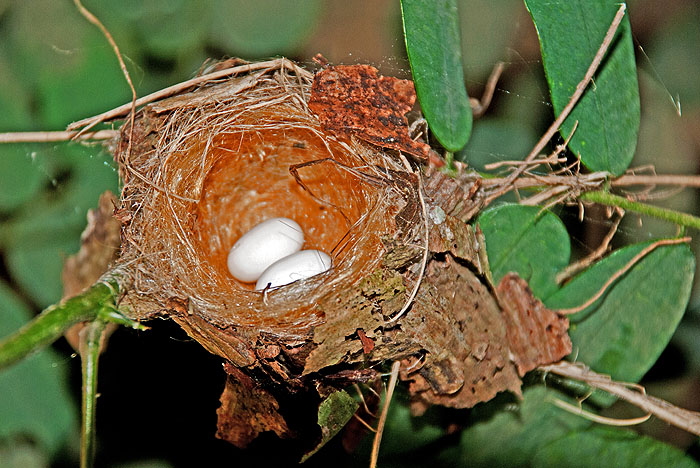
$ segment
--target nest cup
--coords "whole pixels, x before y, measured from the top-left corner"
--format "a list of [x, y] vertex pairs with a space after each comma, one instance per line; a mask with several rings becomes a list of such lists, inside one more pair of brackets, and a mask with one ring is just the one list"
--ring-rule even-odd
[[[339, 290], [356, 285], [381, 264], [386, 241], [404, 242], [414, 234], [398, 230], [394, 218], [406, 204], [405, 194], [391, 183], [393, 173], [406, 170], [394, 156], [352, 138], [342, 138], [325, 132], [307, 105], [313, 75], [286, 60], [278, 60], [274, 66], [256, 71], [255, 64], [240, 67], [247, 72], [220, 82], [210, 82], [197, 89], [147, 106], [138, 113], [133, 131], [128, 124], [123, 126], [117, 153], [123, 185], [120, 218], [125, 221], [120, 261], [124, 299], [143, 319], [173, 310], [173, 304], [219, 328], [249, 329], [288, 339], [308, 339], [313, 326], [321, 323], [333, 307], [344, 307], [333, 300]], [[238, 238], [257, 224], [272, 217], [288, 217], [299, 223], [305, 234], [304, 249], [319, 249], [332, 255], [333, 267], [328, 272], [263, 293], [254, 291], [253, 286], [233, 279], [226, 266], [227, 253]]]

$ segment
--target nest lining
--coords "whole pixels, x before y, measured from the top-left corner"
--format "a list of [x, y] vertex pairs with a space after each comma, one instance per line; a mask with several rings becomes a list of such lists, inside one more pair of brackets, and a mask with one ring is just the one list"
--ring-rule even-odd
[[[312, 75], [297, 69], [290, 71], [282, 66], [218, 83], [145, 107], [137, 119], [131, 153], [128, 145], [130, 130], [125, 124], [117, 155], [124, 184], [121, 209], [128, 213], [129, 222], [125, 227], [121, 258], [129, 299], [141, 307], [165, 310], [172, 299], [189, 302], [189, 311], [220, 327], [244, 327], [279, 336], [302, 339], [325, 318], [316, 305], [326, 302], [340, 289], [355, 285], [381, 264], [385, 240], [410, 243], [417, 232], [411, 227], [397, 227], [394, 218], [407, 203], [405, 191], [397, 189], [393, 179], [404, 170], [398, 159], [354, 139], [342, 139], [326, 133], [307, 105]], [[321, 249], [332, 256], [334, 267], [327, 273], [263, 293], [252, 291], [253, 285], [237, 282], [226, 269], [226, 254], [237, 238], [261, 221], [278, 216], [290, 217], [300, 224], [306, 235], [305, 249]]]

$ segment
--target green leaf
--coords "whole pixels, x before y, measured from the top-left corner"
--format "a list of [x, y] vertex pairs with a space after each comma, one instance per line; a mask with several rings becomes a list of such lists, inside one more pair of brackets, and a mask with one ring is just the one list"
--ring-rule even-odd
[[408, 397], [402, 398], [398, 396], [392, 401], [384, 430], [384, 435], [381, 446], [382, 459], [407, 453], [415, 453], [419, 450], [438, 440], [446, 434], [439, 420], [439, 415], [435, 408], [429, 409], [427, 413], [419, 417], [413, 417], [410, 411]]
[[291, 2], [284, 0], [258, 0], [254, 2], [239, 0], [214, 0], [210, 31], [210, 37], [217, 46], [231, 54], [248, 58], [260, 58], [281, 54], [288, 55], [296, 53], [313, 32], [322, 12], [322, 2], [318, 0], [298, 0]]
[[[76, 410], [69, 395], [65, 359], [60, 357], [50, 350], [44, 350], [7, 369], [0, 373], [0, 439], [22, 435], [27, 435], [49, 453], [54, 453], [61, 447], [67, 436], [77, 428]], [[0, 282], [0, 338], [17, 330], [31, 318], [31, 313], [6, 284]]]
[[[657, 359], [668, 343], [684, 313], [692, 288], [695, 265], [693, 254], [687, 245], [659, 246], [643, 258], [629, 271], [616, 281], [597, 302], [571, 317], [572, 324], [570, 335], [574, 346], [572, 356], [599, 372], [609, 375], [614, 379], [625, 381], [638, 381]], [[549, 308], [568, 308], [583, 304], [598, 291], [611, 276], [651, 243], [647, 242], [626, 247], [618, 250], [577, 276], [554, 295], [544, 301]]]
[[[8, 211], [17, 207], [30, 198], [40, 189], [43, 176], [33, 165], [33, 153], [34, 145], [20, 144], [1, 144], [0, 149], [0, 173], [2, 177], [0, 185], [0, 210]], [[21, 131], [31, 125], [30, 97], [24, 88], [20, 79], [15, 75], [10, 62], [6, 60], [4, 51], [0, 48], [0, 110], [0, 132]]]
[[502, 205], [486, 211], [478, 218], [478, 223], [484, 234], [490, 267], [494, 282], [498, 283], [503, 276], [509, 272], [516, 272], [527, 281], [535, 296], [542, 298], [547, 297], [559, 288], [555, 280], [556, 274], [569, 263], [570, 251], [570, 242], [566, 229], [560, 219], [552, 213], [537, 206], [509, 205]]
[[538, 138], [532, 126], [521, 119], [495, 118], [482, 118], [474, 129], [468, 144], [461, 150], [454, 155], [457, 160], [466, 162], [474, 169], [478, 171], [485, 171], [485, 165], [496, 162], [507, 160], [521, 160], [536, 143]]
[[[45, 150], [57, 166], [56, 170], [69, 174], [68, 179], [56, 185], [55, 191], [47, 191], [26, 204], [21, 214], [0, 226], [0, 241], [4, 244], [7, 266], [12, 277], [41, 308], [60, 300], [62, 288], [60, 274], [65, 257], [78, 249], [80, 234], [85, 227], [87, 210], [95, 206], [100, 194], [107, 189], [115, 191], [117, 187], [117, 176], [109, 161], [108, 156], [75, 144], [54, 145], [55, 154]], [[27, 170], [37, 170], [31, 165]]]
[[[633, 42], [628, 18], [624, 18], [607, 54], [589, 87], [561, 128], [562, 136], [567, 138], [571, 133], [577, 120], [578, 126], [569, 144], [571, 151], [580, 156], [583, 163], [592, 171], [608, 171], [616, 175], [623, 173], [628, 167], [634, 155], [640, 121], [640, 105]], [[555, 112], [557, 117], [569, 101], [578, 83], [582, 80], [600, 45], [620, 5], [618, 0], [572, 0], [553, 2], [549, 0], [524, 0], [531, 14], [539, 36], [544, 66]]]
[[609, 467], [650, 467], [697, 468], [698, 464], [676, 448], [626, 429], [599, 426], [583, 431], [578, 431], [553, 442], [537, 452], [532, 462], [533, 468], [544, 468], [565, 466], [570, 468]]
[[321, 440], [317, 446], [303, 456], [300, 462], [304, 462], [319, 450], [339, 432], [353, 416], [359, 405], [347, 392], [340, 390], [329, 395], [320, 405], [318, 411], [318, 424], [321, 428]]
[[464, 82], [464, 76], [461, 59], [459, 20], [456, 0], [401, 0], [406, 47], [418, 98], [424, 115], [434, 135], [447, 150], [453, 152], [460, 150], [468, 142], [472, 125], [472, 113]]
[[492, 402], [475, 407], [470, 415], [475, 422], [461, 434], [462, 459], [469, 467], [528, 467], [533, 456], [540, 448], [574, 430], [587, 427], [591, 422], [566, 412], [554, 406], [550, 400], [554, 398], [571, 401], [558, 391], [542, 386], [536, 386], [525, 389], [522, 400], [517, 405], [497, 406]]

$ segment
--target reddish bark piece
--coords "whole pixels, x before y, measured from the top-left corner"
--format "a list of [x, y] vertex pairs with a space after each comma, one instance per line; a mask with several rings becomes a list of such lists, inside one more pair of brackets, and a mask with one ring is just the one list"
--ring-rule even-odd
[[503, 309], [509, 343], [512, 354], [512, 358], [517, 367], [519, 375], [522, 376], [527, 372], [543, 365], [559, 361], [571, 352], [572, 346], [570, 339], [567, 333], [569, 325], [568, 319], [545, 307], [532, 293], [526, 282], [514, 273], [509, 273], [503, 277], [497, 288], [497, 296]]
[[374, 343], [372, 339], [368, 338], [363, 329], [359, 328], [357, 331], [358, 336], [362, 344], [364, 354], [369, 354], [375, 347]]
[[236, 367], [227, 363], [224, 368], [228, 374], [225, 389], [221, 397], [221, 406], [217, 411], [218, 420], [216, 437], [227, 441], [240, 448], [244, 448], [260, 434], [264, 432], [271, 431], [283, 439], [292, 435], [284, 419], [279, 413], [279, 404], [273, 395], [261, 388], [249, 377]]
[[361, 139], [381, 147], [395, 149], [412, 155], [423, 160], [429, 158], [431, 151], [429, 145], [411, 139], [408, 132], [408, 123], [405, 114], [412, 109], [416, 98], [413, 82], [379, 75], [377, 69], [368, 65], [353, 65], [349, 66], [328, 66], [315, 75], [308, 107], [317, 115], [324, 129], [345, 135], [352, 134]]

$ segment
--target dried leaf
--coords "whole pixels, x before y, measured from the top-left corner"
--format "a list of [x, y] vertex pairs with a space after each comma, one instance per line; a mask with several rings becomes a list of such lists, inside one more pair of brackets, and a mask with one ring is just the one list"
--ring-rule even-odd
[[412, 411], [419, 414], [433, 404], [461, 408], [471, 407], [480, 402], [488, 401], [501, 391], [508, 390], [520, 396], [520, 382], [515, 366], [511, 361], [505, 323], [500, 308], [488, 288], [466, 267], [447, 257], [444, 262], [432, 261], [424, 281], [426, 292], [419, 295], [419, 300], [403, 322], [404, 331], [427, 350], [422, 367], [410, 371], [412, 363], [408, 361], [402, 369], [402, 379], [411, 381], [409, 389], [413, 398]]
[[314, 78], [309, 107], [318, 117], [325, 129], [344, 135], [352, 134], [361, 139], [381, 147], [394, 149], [410, 154], [426, 161], [431, 152], [429, 145], [411, 139], [408, 132], [408, 124], [405, 114], [413, 108], [416, 98], [413, 82], [379, 75], [376, 68], [368, 65], [352, 65], [350, 66], [330, 66], [318, 72]]
[[[62, 272], [62, 279], [64, 290], [64, 298], [73, 297], [94, 284], [107, 270], [109, 266], [118, 256], [121, 239], [120, 240], [121, 223], [112, 215], [118, 199], [110, 191], [106, 191], [100, 197], [97, 210], [88, 210], [87, 218], [88, 223], [81, 236], [81, 246], [79, 252], [69, 257], [65, 260]], [[84, 324], [76, 324], [65, 332], [66, 339], [75, 350], [79, 350], [79, 333], [84, 328]], [[102, 347], [108, 336], [116, 329], [116, 325], [110, 324], [105, 331]]]
[[279, 413], [279, 404], [273, 395], [257, 385], [250, 377], [234, 366], [227, 363], [224, 367], [228, 374], [224, 391], [221, 397], [221, 406], [217, 411], [218, 420], [216, 437], [227, 441], [240, 448], [244, 448], [260, 434], [267, 431], [272, 431], [280, 437], [285, 438], [293, 436], [284, 419]]
[[514, 273], [508, 273], [501, 280], [496, 291], [500, 303], [503, 308], [507, 330], [509, 345], [520, 376], [542, 365], [548, 364], [559, 361], [571, 352], [572, 344], [567, 333], [569, 326], [569, 320], [544, 306], [532, 293], [526, 282]]

